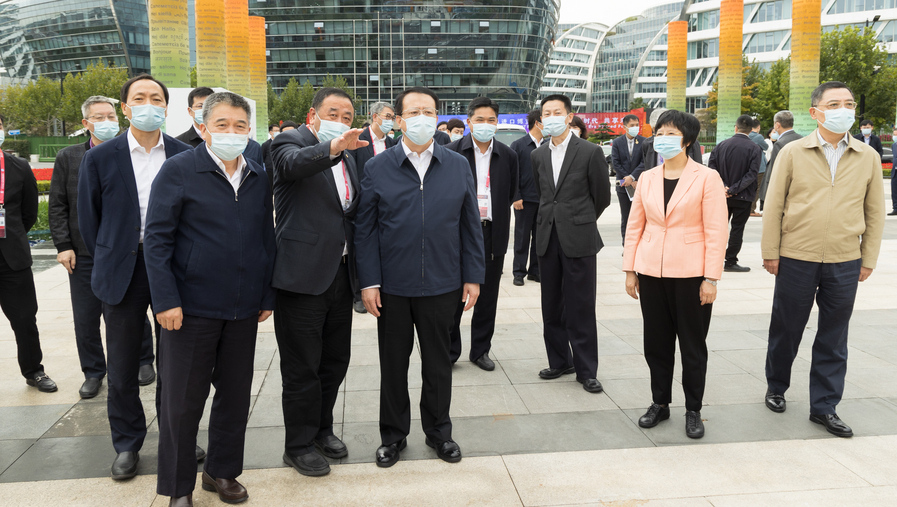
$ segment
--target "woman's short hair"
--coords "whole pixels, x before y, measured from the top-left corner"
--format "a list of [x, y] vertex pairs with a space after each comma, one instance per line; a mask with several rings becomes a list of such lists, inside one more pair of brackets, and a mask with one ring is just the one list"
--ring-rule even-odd
[[674, 110], [666, 110], [657, 120], [654, 128], [655, 134], [661, 127], [668, 126], [673, 126], [682, 133], [683, 139], [683, 145], [686, 149], [696, 142], [701, 129], [700, 121], [693, 115], [685, 112]]
[[583, 120], [575, 114], [570, 124], [571, 127], [580, 128], [580, 136], [578, 137], [584, 138], [588, 138], [588, 130]]

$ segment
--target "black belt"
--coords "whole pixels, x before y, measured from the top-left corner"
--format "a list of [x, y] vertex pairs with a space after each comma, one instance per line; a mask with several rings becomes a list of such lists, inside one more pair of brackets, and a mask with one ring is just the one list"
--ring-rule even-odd
[[491, 220], [481, 219], [481, 225], [484, 227], [491, 226], [492, 222]]

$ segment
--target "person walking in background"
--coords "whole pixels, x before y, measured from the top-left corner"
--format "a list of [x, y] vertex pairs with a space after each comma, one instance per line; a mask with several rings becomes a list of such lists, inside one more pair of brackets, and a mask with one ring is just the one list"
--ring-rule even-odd
[[749, 272], [750, 268], [738, 264], [738, 254], [742, 246], [744, 228], [748, 219], [757, 189], [757, 177], [762, 159], [762, 150], [748, 136], [753, 127], [753, 118], [747, 115], [737, 117], [734, 136], [719, 143], [711, 153], [708, 167], [719, 172], [725, 187], [731, 225], [728, 247], [726, 251], [725, 272]]
[[571, 121], [570, 126], [571, 132], [577, 136], [582, 139], [588, 139], [588, 133], [587, 128], [584, 121], [578, 116], [574, 115]]
[[858, 140], [861, 141], [875, 150], [879, 154], [879, 158], [883, 156], [883, 149], [881, 141], [879, 137], [873, 133], [874, 125], [872, 121], [867, 119], [860, 122], [861, 132], [853, 137]]
[[461, 139], [464, 135], [466, 127], [462, 120], [455, 118], [451, 118], [447, 123], [447, 133], [450, 134], [451, 143]]
[[514, 233], [513, 282], [515, 286], [524, 286], [524, 277], [537, 283], [541, 281], [536, 250], [536, 220], [539, 204], [539, 197], [533, 177], [531, 155], [545, 140], [543, 136], [540, 110], [534, 110], [527, 114], [529, 134], [514, 141], [510, 147], [517, 155], [519, 170], [518, 187], [515, 191], [513, 206], [515, 218]]
[[767, 164], [766, 152], [769, 148], [769, 144], [766, 140], [760, 133], [761, 124], [759, 120], [753, 118], [753, 126], [752, 130], [748, 135], [752, 142], [758, 145], [763, 150], [760, 166], [758, 173], [757, 188], [751, 207], [751, 211], [750, 216], [757, 217], [761, 216], [757, 207], [760, 193], [759, 189], [761, 186], [766, 172]]
[[654, 147], [665, 160], [663, 165], [643, 173], [636, 191], [628, 226], [623, 259], [626, 293], [640, 301], [644, 324], [644, 354], [650, 370], [653, 403], [639, 421], [639, 426], [650, 429], [670, 416], [677, 336], [682, 359], [682, 384], [686, 401], [686, 435], [691, 438], [703, 438], [704, 428], [700, 413], [705, 385], [708, 355], [706, 340], [725, 256], [728, 215], [724, 186], [718, 173], [691, 160], [686, 154], [687, 147], [696, 141], [701, 124], [693, 115], [669, 109], [657, 120]]
[[843, 394], [848, 354], [848, 328], [859, 282], [867, 280], [876, 266], [881, 244], [885, 215], [881, 162], [874, 149], [848, 134], [855, 120], [856, 101], [844, 82], [831, 81], [822, 84], [812, 92], [810, 115], [817, 121], [818, 129], [805, 138], [793, 142], [779, 152], [765, 205], [761, 246], [765, 269], [776, 277], [769, 333], [766, 365], [767, 391], [764, 403], [773, 412], [785, 412], [786, 406], [785, 393], [790, 386], [791, 369], [815, 301], [819, 311], [817, 330], [813, 345], [810, 373], [810, 420], [824, 426], [828, 432], [841, 437], [852, 437], [853, 430], [838, 417], [836, 410]]
[[[891, 195], [892, 201], [892, 211], [887, 215], [892, 216], [897, 215], [897, 174], [895, 174], [895, 167], [892, 158], [892, 166], [890, 176]], [[892, 134], [892, 140], [897, 142], [897, 128], [895, 128]], [[891, 148], [893, 158], [893, 151], [896, 144], [892, 143]]]
[[772, 171], [774, 170], [776, 158], [779, 152], [788, 144], [803, 137], [793, 130], [794, 120], [793, 114], [789, 111], [784, 110], [775, 114], [773, 132], [770, 134], [770, 138], [773, 142], [772, 151], [768, 158], [767, 169], [760, 191], [760, 201], [765, 201], [769, 183], [772, 177]]
[[640, 120], [636, 115], [628, 114], [623, 118], [622, 122], [627, 131], [613, 141], [611, 154], [613, 167], [616, 177], [616, 191], [621, 211], [621, 233], [625, 246], [626, 229], [632, 201], [629, 197], [626, 186], [636, 188], [637, 182], [633, 174], [634, 168], [633, 163], [637, 156], [636, 152], [640, 150], [645, 138], [639, 134], [640, 130]]

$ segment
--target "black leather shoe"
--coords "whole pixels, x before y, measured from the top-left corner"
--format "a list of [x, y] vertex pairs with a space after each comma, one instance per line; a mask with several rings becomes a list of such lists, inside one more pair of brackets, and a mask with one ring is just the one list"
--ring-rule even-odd
[[537, 283], [541, 283], [541, 279], [540, 275], [528, 275], [527, 278], [527, 280], [533, 281]]
[[137, 475], [137, 465], [139, 461], [139, 457], [138, 452], [133, 452], [129, 451], [119, 453], [113, 463], [111, 469], [111, 478], [118, 481], [132, 478]]
[[686, 411], [686, 434], [689, 438], [698, 439], [704, 437], [704, 426], [702, 421], [700, 412], [696, 411]]
[[203, 490], [217, 493], [222, 502], [230, 504], [236, 504], [246, 501], [249, 497], [247, 490], [244, 486], [234, 479], [213, 478], [205, 469], [202, 474], [201, 484]]
[[428, 446], [436, 450], [438, 457], [444, 461], [451, 463], [456, 463], [461, 461], [462, 457], [461, 450], [457, 443], [450, 440], [437, 444], [432, 441], [427, 437], [424, 443]]
[[314, 477], [326, 475], [330, 472], [330, 466], [326, 459], [317, 452], [312, 450], [312, 452], [297, 456], [292, 456], [285, 452], [283, 459], [285, 463], [293, 467], [302, 475]]
[[156, 378], [156, 374], [152, 364], [147, 364], [139, 367], [138, 376], [138, 382], [140, 386], [144, 386], [152, 384]]
[[889, 216], [897, 216], [897, 210], [895, 210], [887, 214]]
[[523, 286], [525, 285], [524, 278], [521, 276], [515, 276], [513, 279], [513, 285], [518, 286]]
[[815, 423], [823, 425], [828, 432], [839, 437], [849, 438], [853, 436], [853, 432], [851, 428], [842, 421], [840, 419], [836, 414], [829, 414], [819, 415], [811, 414], [808, 419]]
[[495, 365], [493, 361], [488, 357], [488, 353], [484, 353], [484, 354], [473, 362], [483, 370], [488, 371], [492, 371], [495, 369]]
[[736, 263], [729, 265], [725, 265], [724, 270], [726, 272], [748, 272], [752, 269], [750, 267], [742, 266]]
[[765, 398], [765, 403], [768, 408], [774, 412], [780, 413], [785, 412], [786, 408], [786, 401], [784, 395], [779, 394], [775, 394], [771, 391], [767, 391]]
[[347, 456], [348, 452], [347, 448], [343, 442], [337, 437], [333, 435], [326, 436], [314, 439], [314, 444], [317, 450], [325, 457], [333, 459], [339, 459]]
[[200, 462], [205, 459], [206, 455], [206, 451], [202, 448], [200, 446], [196, 445], [195, 450], [196, 462]]
[[538, 374], [540, 378], [545, 379], [556, 379], [562, 376], [575, 373], [575, 369], [572, 365], [571, 367], [555, 369], [549, 368], [541, 370]]
[[58, 388], [55, 382], [50, 379], [44, 372], [38, 372], [32, 378], [26, 379], [26, 384], [33, 387], [37, 387], [40, 392], [56, 392]]
[[577, 378], [577, 381], [583, 385], [583, 389], [588, 392], [593, 393], [599, 393], [603, 391], [603, 387], [600, 382], [596, 379], [583, 379]]
[[192, 493], [182, 497], [171, 497], [170, 500], [169, 507], [193, 507]]
[[356, 313], [363, 314], [367, 313], [367, 311], [362, 301], [357, 301], [353, 303], [353, 308]]
[[407, 439], [403, 438], [401, 441], [393, 444], [381, 446], [376, 450], [376, 466], [383, 468], [387, 468], [392, 466], [400, 459], [400, 452], [406, 448], [407, 444]]
[[653, 402], [647, 411], [638, 421], [638, 425], [643, 428], [652, 428], [658, 425], [662, 421], [670, 418], [670, 410], [668, 406], [664, 407]]
[[84, 382], [79, 390], [79, 394], [82, 399], [88, 399], [96, 397], [100, 389], [102, 382], [102, 378], [87, 378]]

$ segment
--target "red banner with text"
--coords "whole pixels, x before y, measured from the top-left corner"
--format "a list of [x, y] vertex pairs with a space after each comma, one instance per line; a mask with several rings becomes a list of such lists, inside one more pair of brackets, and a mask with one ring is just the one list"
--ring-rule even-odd
[[590, 133], [600, 128], [601, 124], [606, 124], [617, 135], [625, 134], [626, 128], [623, 124], [623, 118], [629, 114], [635, 114], [639, 119], [640, 125], [644, 126], [646, 122], [646, 117], [644, 109], [640, 108], [627, 112], [618, 112], [578, 113], [575, 114], [582, 119]]

